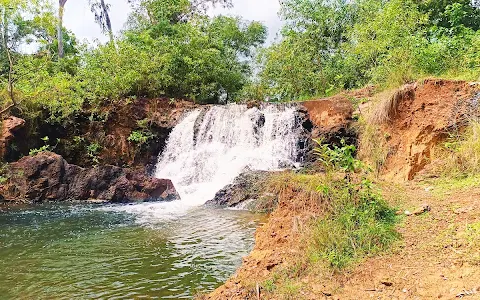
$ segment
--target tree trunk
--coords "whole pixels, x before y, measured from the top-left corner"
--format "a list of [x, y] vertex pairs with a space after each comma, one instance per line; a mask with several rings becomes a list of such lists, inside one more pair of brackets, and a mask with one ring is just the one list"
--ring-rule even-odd
[[104, 0], [101, 0], [101, 5], [105, 18], [105, 20], [109, 36], [110, 40], [113, 44], [114, 41], [114, 37], [111, 22], [109, 15], [108, 9], [106, 5], [105, 4]]
[[59, 0], [58, 22], [57, 26], [57, 30], [58, 50], [58, 54], [59, 58], [63, 58], [64, 57], [63, 32], [63, 23], [64, 7], [67, 0]]
[[7, 40], [8, 38], [8, 22], [6, 9], [4, 8], [2, 16], [2, 43], [8, 58], [9, 63], [8, 82], [8, 92], [10, 99], [12, 103], [4, 109], [0, 111], [0, 114], [2, 114], [17, 104], [15, 99], [14, 90], [13, 76], [14, 68], [13, 61]]

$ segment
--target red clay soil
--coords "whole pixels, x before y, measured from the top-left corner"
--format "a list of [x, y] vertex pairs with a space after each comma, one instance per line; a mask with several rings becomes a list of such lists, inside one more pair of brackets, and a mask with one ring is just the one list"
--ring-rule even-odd
[[[480, 299], [480, 189], [457, 192], [445, 198], [438, 198], [417, 183], [412, 183], [403, 188], [394, 187], [386, 188], [385, 197], [394, 204], [398, 204], [398, 194], [402, 195], [401, 211], [408, 209], [412, 211], [426, 203], [431, 207], [431, 211], [421, 215], [406, 216], [397, 228], [403, 237], [388, 253], [367, 259], [351, 269], [340, 273], [331, 272], [323, 266], [312, 266], [302, 265], [296, 268], [292, 266], [299, 261], [305, 261], [305, 242], [301, 224], [307, 224], [314, 214], [307, 215], [305, 210], [292, 210], [291, 204], [285, 203], [272, 214], [267, 224], [257, 229], [256, 238], [257, 244], [251, 254], [245, 258], [241, 268], [222, 286], [210, 294], [199, 299], [312, 299], [348, 299], [352, 300], [365, 299], [455, 299]], [[267, 280], [275, 283], [275, 276], [284, 270], [291, 279], [290, 285], [295, 287], [293, 292], [283, 287], [287, 282], [277, 282], [274, 291], [269, 291], [266, 284]]]
[[313, 137], [317, 137], [326, 132], [337, 132], [342, 128], [348, 128], [352, 122], [352, 117], [354, 110], [352, 99], [356, 101], [373, 96], [374, 89], [373, 85], [365, 88], [357, 90], [345, 92], [331, 97], [306, 101], [301, 103], [307, 110], [314, 127]]
[[388, 123], [382, 126], [383, 133], [387, 139], [388, 150], [389, 154], [385, 165], [383, 175], [390, 180], [412, 180], [431, 160], [436, 145], [448, 137], [448, 133], [465, 125], [466, 120], [478, 114], [474, 97], [480, 91], [477, 85], [461, 81], [427, 80], [422, 83], [416, 84], [412, 94], [407, 94], [405, 98], [400, 100], [396, 112]]

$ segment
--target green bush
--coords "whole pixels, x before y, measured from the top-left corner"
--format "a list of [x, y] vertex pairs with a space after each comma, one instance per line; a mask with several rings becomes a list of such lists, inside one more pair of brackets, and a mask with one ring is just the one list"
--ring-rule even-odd
[[314, 148], [314, 152], [317, 156], [319, 161], [330, 171], [336, 168], [341, 170], [345, 172], [354, 172], [358, 169], [364, 167], [361, 161], [355, 158], [356, 151], [356, 147], [353, 145], [347, 145], [344, 139], [341, 140], [341, 146], [325, 144], [322, 140], [318, 140], [314, 140], [318, 145], [318, 147]]
[[155, 137], [155, 135], [149, 131], [145, 130], [140, 130], [142, 131], [132, 131], [128, 138], [128, 142], [129, 141], [136, 144], [139, 148]]

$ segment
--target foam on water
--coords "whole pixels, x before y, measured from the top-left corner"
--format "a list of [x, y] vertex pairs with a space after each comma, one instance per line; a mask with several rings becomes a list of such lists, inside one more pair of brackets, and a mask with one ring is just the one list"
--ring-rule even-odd
[[139, 216], [139, 222], [147, 223], [159, 219], [180, 216], [187, 212], [189, 208], [195, 207], [203, 204], [214, 197], [217, 191], [229, 184], [243, 171], [247, 168], [251, 170], [274, 170], [297, 165], [300, 121], [296, 117], [296, 106], [282, 105], [268, 105], [261, 108], [249, 108], [245, 105], [233, 105], [213, 106], [205, 112], [200, 109], [193, 110], [185, 115], [183, 119], [173, 130], [167, 142], [166, 148], [159, 158], [156, 168], [155, 177], [171, 179], [182, 199], [168, 203], [147, 203], [109, 208], [133, 213]]

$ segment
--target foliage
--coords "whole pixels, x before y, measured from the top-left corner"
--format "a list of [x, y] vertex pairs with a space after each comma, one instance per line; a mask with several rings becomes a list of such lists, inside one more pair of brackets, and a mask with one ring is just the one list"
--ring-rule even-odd
[[145, 130], [140, 130], [142, 131], [132, 131], [128, 138], [128, 142], [129, 141], [136, 144], [139, 148], [140, 147], [145, 144], [149, 141], [155, 137], [155, 135], [149, 131]]
[[[47, 136], [41, 139], [46, 144], [39, 148], [29, 150], [29, 156], [34, 156], [40, 153], [48, 151], [52, 151], [55, 147], [56, 146], [51, 146], [48, 144], [49, 140], [49, 137]], [[57, 142], [58, 144], [58, 141]]]
[[314, 148], [314, 153], [318, 156], [318, 160], [327, 168], [327, 170], [339, 169], [345, 172], [354, 172], [358, 169], [363, 167], [362, 162], [355, 158], [356, 151], [356, 147], [353, 145], [347, 145], [344, 139], [340, 141], [341, 146], [325, 144], [322, 140], [314, 140], [318, 145], [318, 147]]
[[[58, 58], [57, 23], [57, 13], [47, 0], [28, 1], [20, 0], [2, 0], [1, 5], [10, 9], [1, 9], [0, 28], [5, 34], [5, 43], [0, 44], [0, 105], [6, 106], [11, 102], [9, 82], [13, 82], [13, 93], [18, 103], [14, 111], [29, 119], [39, 117], [53, 123], [73, 122], [84, 106], [100, 108], [105, 101], [113, 101], [131, 97], [151, 97], [166, 96], [174, 98], [189, 98], [199, 102], [215, 103], [225, 99], [233, 100], [243, 88], [252, 72], [249, 60], [266, 38], [266, 29], [260, 22], [248, 22], [236, 17], [217, 16], [213, 17], [208, 16], [205, 8], [211, 4], [229, 5], [230, 1], [147, 0], [133, 1], [134, 11], [130, 16], [129, 24], [115, 42], [91, 47], [77, 44], [74, 34], [63, 28], [63, 58]], [[98, 21], [104, 30], [109, 31], [108, 8], [103, 1], [91, 1]], [[11, 52], [13, 60], [13, 72], [9, 72], [9, 62], [7, 58], [5, 44]], [[34, 50], [32, 54], [21, 52], [22, 47], [30, 45]], [[9, 74], [13, 76], [10, 81]]]
[[94, 164], [99, 164], [98, 155], [102, 149], [102, 146], [96, 142], [93, 142], [88, 145], [86, 149], [87, 151], [87, 156], [91, 159]]
[[[319, 146], [313, 150], [327, 169], [326, 179], [319, 183], [316, 189], [329, 204], [330, 208], [325, 216], [317, 220], [314, 230], [311, 256], [314, 261], [321, 258], [327, 260], [333, 269], [342, 269], [358, 259], [374, 254], [385, 249], [399, 237], [394, 228], [396, 221], [395, 210], [389, 207], [379, 193], [375, 191], [372, 182], [364, 175], [357, 176], [352, 173], [358, 170], [368, 171], [361, 161], [355, 158], [356, 147], [352, 145], [347, 145], [343, 139], [340, 146], [324, 144], [321, 140], [316, 140]], [[344, 171], [348, 175], [341, 179], [336, 179], [332, 172], [336, 170]]]
[[259, 78], [249, 90], [262, 92], [248, 94], [261, 98], [269, 98], [277, 100], [289, 100], [330, 95], [338, 90], [356, 88], [371, 83], [386, 88], [397, 86], [425, 76], [439, 76], [477, 80], [480, 74], [480, 64], [478, 52], [480, 45], [480, 5], [469, 0], [441, 1], [431, 0], [332, 0], [288, 0], [282, 2], [281, 15], [285, 21], [281, 39], [260, 53], [258, 60], [260, 67]]

